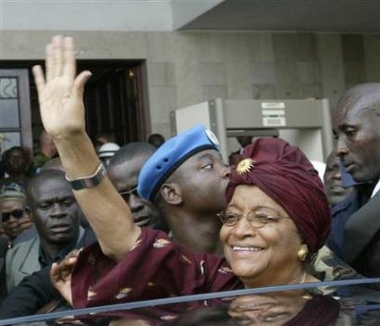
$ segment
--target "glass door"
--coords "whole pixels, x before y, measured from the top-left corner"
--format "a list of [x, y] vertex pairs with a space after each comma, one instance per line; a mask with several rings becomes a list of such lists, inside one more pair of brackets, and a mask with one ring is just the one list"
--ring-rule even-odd
[[32, 145], [31, 118], [30, 101], [29, 78], [28, 69], [0, 69], [0, 155], [6, 150], [14, 146], [22, 146], [29, 150], [32, 154]]

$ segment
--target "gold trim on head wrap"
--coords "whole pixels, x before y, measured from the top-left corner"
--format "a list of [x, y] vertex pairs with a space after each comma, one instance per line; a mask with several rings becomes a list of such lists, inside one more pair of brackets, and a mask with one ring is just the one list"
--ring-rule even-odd
[[236, 168], [236, 170], [237, 174], [241, 175], [246, 173], [250, 172], [250, 171], [254, 165], [254, 160], [253, 160], [250, 158], [246, 158], [239, 162], [239, 163]]

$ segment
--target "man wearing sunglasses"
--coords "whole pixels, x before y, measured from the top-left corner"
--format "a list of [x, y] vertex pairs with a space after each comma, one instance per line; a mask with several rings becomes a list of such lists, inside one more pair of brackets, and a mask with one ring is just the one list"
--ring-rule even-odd
[[11, 182], [3, 185], [0, 190], [0, 227], [3, 228], [8, 241], [8, 246], [11, 247], [15, 239], [25, 230], [31, 228], [31, 223], [30, 219], [29, 212], [26, 206], [26, 196], [23, 189], [16, 183]]
[[4, 235], [0, 239], [0, 302], [3, 300], [6, 294], [5, 285], [5, 259], [7, 251], [12, 245], [12, 241], [21, 233], [22, 229], [21, 225], [27, 223], [30, 225], [30, 219], [26, 207], [26, 195], [18, 184], [10, 182], [1, 186], [0, 191], [0, 228], [4, 228]]
[[153, 145], [145, 142], [131, 142], [121, 147], [110, 160], [106, 170], [109, 178], [119, 193], [128, 204], [132, 212], [135, 223], [141, 227], [147, 227], [169, 231], [165, 221], [161, 216], [159, 211], [153, 203], [140, 197], [137, 192], [137, 183], [139, 172], [144, 164], [156, 149]]

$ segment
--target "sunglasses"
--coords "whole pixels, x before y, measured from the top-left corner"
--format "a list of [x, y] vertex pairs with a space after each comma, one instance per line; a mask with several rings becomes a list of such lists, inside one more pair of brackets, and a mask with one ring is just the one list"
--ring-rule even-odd
[[12, 216], [17, 219], [21, 219], [19, 218], [23, 217], [24, 213], [28, 211], [28, 209], [20, 210], [22, 209], [16, 209], [10, 212], [4, 212], [1, 214], [2, 218], [2, 221], [5, 222], [9, 221], [11, 217]]
[[129, 190], [125, 191], [119, 191], [119, 194], [125, 199], [127, 199], [132, 195], [139, 197], [137, 190], [137, 186]]

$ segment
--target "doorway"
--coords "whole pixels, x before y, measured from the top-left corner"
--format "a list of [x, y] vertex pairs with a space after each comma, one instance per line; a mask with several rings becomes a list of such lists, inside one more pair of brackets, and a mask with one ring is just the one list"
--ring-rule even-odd
[[[147, 96], [146, 87], [146, 72], [144, 60], [78, 60], [77, 71], [89, 70], [93, 73], [86, 85], [85, 96], [84, 100], [86, 109], [86, 127], [90, 138], [94, 140], [99, 135], [110, 135], [111, 139], [121, 146], [132, 141], [144, 140], [149, 122], [149, 118], [146, 101]], [[43, 128], [39, 114], [37, 94], [31, 70], [32, 66], [36, 64], [43, 64], [43, 61], [0, 61], [0, 69], [13, 69], [24, 70], [29, 78], [30, 107], [26, 106], [25, 110], [29, 110], [29, 124], [32, 132], [28, 134], [30, 144], [32, 144], [34, 151], [38, 146], [39, 135]]]

